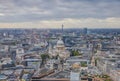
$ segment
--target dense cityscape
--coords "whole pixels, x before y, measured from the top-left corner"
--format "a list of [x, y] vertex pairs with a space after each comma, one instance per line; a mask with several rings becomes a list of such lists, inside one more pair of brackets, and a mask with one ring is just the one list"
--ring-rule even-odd
[[63, 24], [60, 29], [0, 29], [0, 77], [0, 81], [120, 81], [120, 33], [120, 29], [95, 29], [81, 28], [75, 29], [65, 29]]
[[0, 0], [0, 81], [120, 81], [120, 0]]

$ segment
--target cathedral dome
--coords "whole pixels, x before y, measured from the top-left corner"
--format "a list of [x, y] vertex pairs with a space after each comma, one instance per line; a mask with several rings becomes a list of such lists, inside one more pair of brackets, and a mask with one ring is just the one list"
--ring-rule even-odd
[[64, 44], [64, 43], [60, 38], [57, 42], [57, 46], [65, 45]]

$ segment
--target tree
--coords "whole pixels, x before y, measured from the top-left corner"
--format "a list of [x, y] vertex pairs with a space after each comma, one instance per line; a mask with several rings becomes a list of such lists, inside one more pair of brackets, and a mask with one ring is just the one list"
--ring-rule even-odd
[[98, 58], [93, 59], [95, 60], [95, 66], [97, 66], [97, 61], [100, 59]]
[[81, 67], [87, 67], [87, 62], [81, 62]]
[[110, 79], [105, 79], [105, 81], [113, 81]]
[[81, 52], [80, 54], [78, 50], [74, 50], [70, 53], [72, 53], [72, 56], [77, 56], [82, 55]]
[[49, 56], [48, 54], [42, 54], [41, 56], [42, 60], [44, 60], [50, 57]]
[[50, 57], [49, 56], [48, 54], [42, 54], [41, 56], [42, 60], [42, 63], [46, 62], [46, 59]]

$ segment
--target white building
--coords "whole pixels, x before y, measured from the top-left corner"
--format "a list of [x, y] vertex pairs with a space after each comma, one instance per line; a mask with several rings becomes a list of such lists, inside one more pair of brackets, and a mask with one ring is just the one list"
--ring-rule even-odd
[[53, 49], [50, 45], [49, 49], [49, 53], [51, 57], [54, 57], [59, 56], [60, 59], [64, 59], [64, 60], [70, 56], [70, 52], [65, 49], [65, 47], [64, 43], [60, 38], [57, 42], [57, 46], [56, 44]]
[[77, 63], [81, 65], [82, 65], [82, 63], [85, 63], [86, 65], [86, 67], [83, 67], [81, 66], [81, 69], [86, 70], [84, 69], [88, 69], [88, 67], [87, 67], [89, 64], [89, 60], [85, 59], [81, 58], [83, 57], [76, 56], [75, 56], [68, 58], [66, 61], [66, 62], [69, 66], [70, 67], [75, 63]]
[[9, 48], [9, 46], [7, 45], [0, 45], [0, 52], [8, 52]]
[[70, 74], [70, 81], [81, 81], [80, 74], [80, 67], [81, 69], [80, 64], [76, 63], [75, 62], [72, 66], [72, 70]]
[[111, 78], [115, 81], [120, 81], [120, 70], [111, 70], [110, 75]]
[[23, 54], [24, 53], [24, 49], [22, 48], [17, 48], [16, 50], [16, 54]]
[[48, 60], [45, 66], [47, 68], [54, 69], [54, 64], [59, 64], [61, 62], [59, 60], [55, 59], [52, 59]]

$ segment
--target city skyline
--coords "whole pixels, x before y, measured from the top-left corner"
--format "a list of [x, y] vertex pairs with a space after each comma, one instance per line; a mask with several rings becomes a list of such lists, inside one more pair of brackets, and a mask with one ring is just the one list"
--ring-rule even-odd
[[65, 28], [85, 28], [83, 27], [92, 28], [119, 28], [120, 26], [120, 13], [119, 9], [120, 5], [120, 1], [118, 0], [99, 0], [101, 1], [95, 0], [55, 0], [0, 0], [0, 28], [61, 28], [61, 25], [64, 24]]

